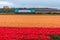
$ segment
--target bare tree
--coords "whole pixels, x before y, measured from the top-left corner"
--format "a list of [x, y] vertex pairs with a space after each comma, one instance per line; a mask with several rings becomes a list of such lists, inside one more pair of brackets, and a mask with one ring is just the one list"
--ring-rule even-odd
[[10, 13], [12, 9], [7, 6], [5, 6], [3, 7], [4, 13]]

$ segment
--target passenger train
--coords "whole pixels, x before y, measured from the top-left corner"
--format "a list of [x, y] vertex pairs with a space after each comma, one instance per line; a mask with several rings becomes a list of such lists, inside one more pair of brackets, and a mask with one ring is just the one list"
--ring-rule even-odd
[[60, 10], [49, 8], [17, 8], [5, 9], [1, 8], [0, 11], [0, 13], [4, 13], [13, 14], [11, 13], [16, 14], [60, 14]]

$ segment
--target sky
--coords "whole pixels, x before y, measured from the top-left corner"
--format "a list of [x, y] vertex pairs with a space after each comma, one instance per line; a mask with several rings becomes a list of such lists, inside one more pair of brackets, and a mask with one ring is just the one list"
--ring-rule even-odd
[[18, 8], [26, 8], [24, 7], [29, 8], [56, 8], [60, 9], [60, 0], [0, 0], [0, 8], [3, 8], [1, 7], [6, 6]]

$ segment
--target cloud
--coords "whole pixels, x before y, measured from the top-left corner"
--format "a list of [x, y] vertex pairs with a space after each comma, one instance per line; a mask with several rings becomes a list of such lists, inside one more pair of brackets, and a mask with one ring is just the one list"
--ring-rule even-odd
[[4, 5], [8, 5], [9, 7], [13, 7], [11, 6], [16, 7], [41, 7], [48, 8], [46, 7], [51, 8], [49, 7], [54, 8], [60, 8], [60, 0], [56, 1], [58, 0], [0, 0], [0, 6]]
[[[16, 1], [12, 1], [15, 5], [15, 7], [43, 7], [48, 8], [46, 7], [51, 8], [49, 7], [54, 8], [59, 8], [60, 6], [60, 0], [56, 1], [58, 0], [14, 0]], [[10, 1], [11, 1], [12, 0], [10, 0]]]
[[5, 1], [0, 1], [0, 7], [6, 6], [13, 7], [15, 5], [13, 3]]

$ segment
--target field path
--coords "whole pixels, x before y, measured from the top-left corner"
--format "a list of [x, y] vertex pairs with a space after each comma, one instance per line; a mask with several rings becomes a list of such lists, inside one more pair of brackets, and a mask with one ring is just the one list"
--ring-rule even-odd
[[40, 27], [45, 28], [43, 27], [47, 28], [45, 27], [52, 28], [57, 28], [55, 27], [60, 28], [60, 16], [58, 15], [53, 15], [55, 16], [51, 15], [0, 15], [0, 27]]

